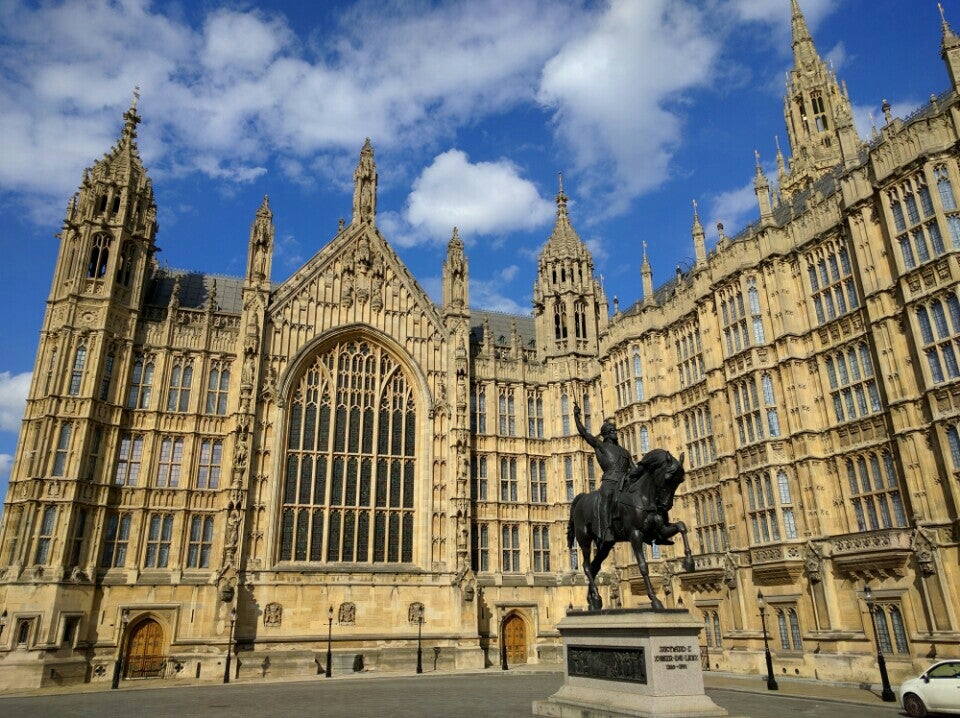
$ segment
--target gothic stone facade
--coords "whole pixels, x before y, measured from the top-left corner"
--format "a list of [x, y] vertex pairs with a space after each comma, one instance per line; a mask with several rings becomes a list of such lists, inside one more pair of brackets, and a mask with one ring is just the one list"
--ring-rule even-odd
[[[787, 675], [875, 682], [874, 640], [879, 641], [894, 680], [915, 672], [934, 656], [959, 655], [958, 476], [960, 469], [960, 167], [960, 41], [944, 21], [942, 52], [952, 87], [905, 120], [890, 117], [869, 141], [857, 136], [846, 91], [821, 59], [793, 2], [794, 66], [784, 104], [792, 157], [780, 156], [776, 189], [757, 169], [758, 222], [706, 252], [704, 231], [694, 211], [695, 265], [655, 291], [649, 262], [641, 267], [643, 298], [626, 311], [610, 311], [589, 252], [571, 225], [561, 185], [555, 227], [539, 257], [532, 318], [471, 310], [467, 258], [455, 230], [443, 266], [443, 302], [429, 300], [376, 227], [377, 171], [368, 142], [356, 167], [352, 217], [310, 261], [282, 284], [270, 283], [274, 230], [266, 198], [251, 224], [246, 276], [237, 279], [163, 270], [155, 262], [157, 223], [152, 187], [137, 153], [135, 106], [114, 149], [88, 171], [68, 210], [0, 533], [0, 688], [111, 680], [117, 658], [120, 678], [221, 679], [230, 645], [239, 676], [317, 673], [331, 638], [335, 669], [410, 669], [421, 631], [428, 667], [481, 667], [495, 662], [558, 661], [557, 622], [568, 606], [585, 604], [584, 580], [565, 541], [569, 501], [598, 479], [593, 458], [571, 424], [574, 402], [595, 432], [604, 413], [616, 418], [624, 444], [637, 456], [655, 445], [686, 453], [688, 475], [673, 513], [690, 525], [697, 570], [681, 573], [675, 546], [653, 549], [655, 581], [670, 605], [684, 605], [705, 622], [701, 641], [711, 668], [757, 673], [764, 670], [757, 591], [768, 601], [774, 663]], [[645, 594], [628, 554], [620, 548], [601, 579], [606, 605], [642, 606]], [[876, 598], [872, 618], [862, 596], [867, 582]]]

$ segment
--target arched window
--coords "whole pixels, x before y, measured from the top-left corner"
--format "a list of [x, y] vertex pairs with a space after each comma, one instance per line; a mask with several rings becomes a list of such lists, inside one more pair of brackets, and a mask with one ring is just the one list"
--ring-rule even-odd
[[723, 643], [719, 616], [717, 611], [712, 612], [712, 618], [714, 634], [714, 643], [716, 647], [722, 647]]
[[348, 340], [337, 343], [316, 357], [303, 373], [290, 398], [281, 514], [279, 557], [281, 561], [309, 562], [409, 563], [414, 560], [413, 552], [417, 417], [413, 388], [399, 363], [383, 348], [365, 341]]
[[777, 609], [776, 613], [777, 617], [778, 628], [781, 647], [785, 652], [790, 650], [789, 630], [788, 632], [786, 613], [783, 609]]
[[71, 375], [71, 379], [69, 389], [69, 395], [74, 396], [79, 395], [87, 354], [87, 349], [85, 345], [81, 344], [76, 351]]
[[960, 469], [960, 433], [958, 433], [957, 427], [953, 425], [947, 427], [946, 433], [952, 461], [955, 470]]
[[72, 431], [72, 424], [66, 421], [60, 428], [52, 473], [53, 476], [63, 476], [65, 472], [70, 444], [70, 440]]
[[54, 534], [56, 519], [56, 507], [52, 506], [47, 506], [44, 510], [42, 517], [40, 532], [38, 537], [34, 564], [42, 565], [46, 564], [49, 556], [49, 551]]
[[131, 409], [145, 409], [149, 407], [154, 369], [153, 360], [142, 356], [137, 356], [134, 363], [131, 379], [127, 406]]
[[562, 429], [562, 434], [565, 436], [570, 435], [571, 431], [570, 426], [570, 414], [569, 399], [567, 393], [564, 392], [561, 396], [561, 407]]
[[111, 241], [110, 235], [102, 234], [98, 234], [93, 237], [91, 250], [87, 273], [87, 278], [100, 279], [106, 274], [107, 265], [109, 258], [109, 249]]
[[957, 209], [957, 206], [947, 168], [943, 164], [935, 168], [935, 175], [942, 206], [945, 211], [952, 211]]
[[135, 251], [133, 243], [129, 241], [125, 241], [121, 247], [119, 258], [117, 265], [116, 278], [117, 283], [126, 287], [130, 286], [131, 275], [134, 261]]
[[558, 340], [566, 339], [568, 335], [568, 332], [566, 324], [566, 312], [562, 305], [557, 307], [554, 314], [555, 330], [555, 339]]
[[909, 652], [909, 648], [908, 644], [902, 615], [899, 609], [895, 606], [890, 606], [889, 611], [893, 632], [897, 653], [905, 654]]

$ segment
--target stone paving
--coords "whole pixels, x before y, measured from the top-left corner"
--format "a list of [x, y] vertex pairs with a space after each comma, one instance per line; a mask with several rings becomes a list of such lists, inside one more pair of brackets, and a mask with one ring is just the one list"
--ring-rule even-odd
[[[173, 718], [262, 718], [297, 715], [351, 718], [370, 716], [396, 718], [428, 716], [496, 716], [500, 718], [531, 716], [531, 702], [551, 695], [562, 684], [562, 675], [551, 668], [521, 667], [506, 672], [490, 669], [480, 672], [431, 672], [421, 675], [363, 673], [306, 680], [299, 678], [268, 681], [240, 681], [229, 684], [187, 684], [176, 686], [149, 681], [125, 682], [120, 690], [112, 691], [84, 686], [79, 689], [51, 689], [0, 698], [0, 714], [22, 718], [65, 716], [72, 718], [107, 718], [111, 716], [169, 716]], [[781, 718], [785, 715], [813, 718], [829, 718], [843, 714], [852, 718], [887, 718], [903, 714], [896, 704], [883, 704], [875, 688], [782, 678], [778, 692], [767, 692], [764, 677], [707, 672], [705, 679], [708, 695], [732, 715], [759, 718]]]

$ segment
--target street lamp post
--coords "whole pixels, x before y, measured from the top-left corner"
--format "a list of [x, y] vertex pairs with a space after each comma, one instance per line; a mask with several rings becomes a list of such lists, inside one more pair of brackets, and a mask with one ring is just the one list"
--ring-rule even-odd
[[223, 683], [226, 684], [230, 682], [231, 659], [233, 646], [234, 631], [237, 614], [236, 607], [232, 605], [230, 612], [230, 627], [228, 641], [228, 649], [226, 657]]
[[331, 642], [332, 640], [332, 625], [334, 609], [331, 605], [328, 610], [328, 644], [326, 656], [325, 677], [329, 678], [332, 674], [331, 668], [332, 662]]
[[874, 600], [871, 588], [866, 584], [864, 584], [864, 598], [871, 616], [871, 620], [877, 652], [877, 662], [880, 670], [882, 687], [881, 698], [883, 702], [895, 702], [896, 698], [890, 683], [883, 654], [881, 648], [877, 626], [874, 604]]
[[424, 608], [421, 603], [417, 608], [418, 630], [417, 662], [416, 671], [417, 674], [423, 674], [422, 661], [422, 628], [424, 616]]
[[121, 616], [121, 633], [118, 642], [117, 652], [111, 686], [111, 689], [118, 689], [120, 680], [122, 668], [122, 657], [124, 634], [127, 626], [130, 620], [129, 610], [124, 609]]
[[501, 606], [500, 611], [500, 646], [501, 670], [506, 671], [508, 668], [506, 644], [505, 627], [506, 613], [505, 609]]
[[768, 643], [768, 636], [765, 621], [765, 602], [761, 591], [758, 591], [757, 598], [761, 618], [767, 673], [767, 690], [778, 690], [778, 685], [775, 678], [773, 670], [772, 659]]

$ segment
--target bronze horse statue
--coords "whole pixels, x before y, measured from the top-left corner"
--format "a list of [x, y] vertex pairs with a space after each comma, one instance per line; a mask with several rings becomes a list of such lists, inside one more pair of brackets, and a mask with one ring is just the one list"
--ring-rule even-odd
[[[630, 542], [654, 610], [663, 610], [663, 604], [656, 596], [650, 580], [644, 544], [672, 545], [671, 538], [678, 534], [682, 537], [685, 555], [681, 565], [687, 571], [694, 571], [692, 553], [687, 536], [687, 526], [681, 521], [670, 523], [668, 513], [673, 504], [675, 492], [684, 479], [683, 454], [677, 459], [664, 449], [654, 449], [646, 454], [629, 473], [629, 481], [617, 498], [619, 506], [612, 523], [614, 541], [600, 541], [595, 525], [597, 513], [596, 504], [600, 499], [599, 490], [578, 494], [572, 502], [567, 532], [568, 545], [572, 548], [575, 539], [579, 545], [583, 558], [583, 566], [589, 585], [587, 597], [590, 610], [600, 610], [603, 604], [594, 582], [603, 562], [617, 542], [626, 541]], [[596, 555], [591, 559], [592, 547], [596, 543]]]

